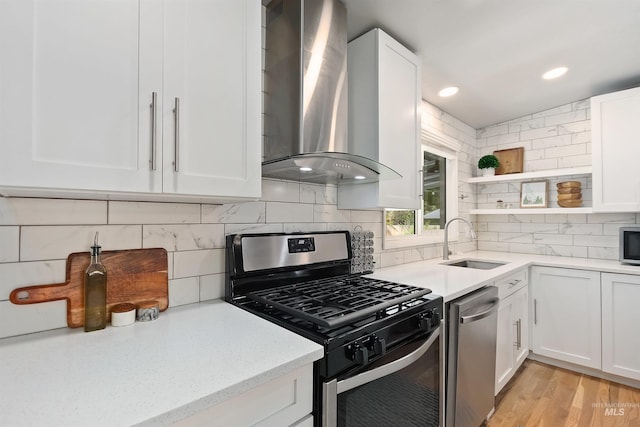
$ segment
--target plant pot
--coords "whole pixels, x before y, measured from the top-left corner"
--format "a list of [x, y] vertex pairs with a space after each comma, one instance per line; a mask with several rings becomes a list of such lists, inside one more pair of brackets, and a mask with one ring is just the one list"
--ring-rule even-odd
[[486, 169], [481, 169], [482, 173], [482, 176], [494, 176], [495, 174], [495, 168], [484, 168]]

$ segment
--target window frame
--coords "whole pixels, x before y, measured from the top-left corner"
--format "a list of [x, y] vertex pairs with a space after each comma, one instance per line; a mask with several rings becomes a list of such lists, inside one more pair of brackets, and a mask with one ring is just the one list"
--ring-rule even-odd
[[[446, 158], [446, 209], [447, 221], [458, 216], [458, 157], [459, 145], [455, 140], [453, 145], [448, 139], [445, 145], [442, 137], [434, 138], [427, 132], [423, 132], [420, 151], [419, 179], [422, 183], [422, 172], [424, 164], [424, 151]], [[442, 244], [444, 240], [444, 229], [436, 230], [423, 230], [423, 201], [421, 195], [420, 200], [421, 207], [416, 210], [414, 227], [415, 233], [411, 235], [397, 236], [386, 236], [386, 212], [391, 209], [383, 210], [383, 250], [437, 244]], [[458, 241], [458, 225], [455, 221], [449, 228], [449, 241]]]

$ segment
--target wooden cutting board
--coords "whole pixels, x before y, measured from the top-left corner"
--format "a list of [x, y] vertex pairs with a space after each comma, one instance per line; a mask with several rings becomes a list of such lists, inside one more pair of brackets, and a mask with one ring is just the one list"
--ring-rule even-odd
[[[166, 310], [168, 306], [168, 270], [167, 251], [162, 248], [107, 251], [102, 252], [102, 261], [107, 271], [107, 304], [108, 320], [110, 320], [110, 310], [113, 305], [121, 303], [139, 303], [143, 301], [154, 300], [158, 302], [160, 311]], [[24, 287], [13, 290], [10, 295], [10, 301], [15, 304], [32, 304], [67, 299], [67, 318], [68, 326], [73, 328], [84, 326], [84, 275], [90, 261], [90, 252], [81, 253], [73, 253], [68, 256], [66, 268], [66, 281], [62, 283]]]

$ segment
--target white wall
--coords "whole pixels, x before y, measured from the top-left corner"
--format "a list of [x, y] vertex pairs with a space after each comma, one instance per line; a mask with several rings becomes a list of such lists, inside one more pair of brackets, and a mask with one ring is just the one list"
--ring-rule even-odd
[[[507, 215], [477, 215], [478, 239], [478, 249], [485, 250], [591, 258], [618, 259], [618, 227], [636, 224], [640, 221], [640, 214], [633, 213], [619, 214], [571, 214], [571, 208], [566, 208], [567, 214]], [[586, 99], [481, 129], [477, 133], [477, 157], [502, 149], [524, 147], [524, 171], [533, 171], [591, 165], [590, 101]], [[478, 208], [495, 208], [498, 198], [519, 207], [520, 183], [476, 184]], [[591, 185], [591, 175], [548, 178], [549, 207], [557, 207], [556, 182], [574, 180], [581, 180], [584, 206], [592, 206]]]

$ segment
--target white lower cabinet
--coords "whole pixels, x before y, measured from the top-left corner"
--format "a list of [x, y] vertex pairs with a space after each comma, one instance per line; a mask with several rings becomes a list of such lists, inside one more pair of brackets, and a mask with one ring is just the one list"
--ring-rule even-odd
[[640, 276], [619, 274], [602, 273], [602, 370], [609, 373], [640, 380], [640, 335], [637, 330], [640, 324], [640, 310], [638, 310], [638, 302], [640, 302]]
[[600, 272], [560, 268], [534, 266], [531, 270], [532, 326], [532, 351], [536, 354], [600, 370], [602, 366], [601, 359], [601, 313]]
[[180, 427], [194, 427], [198, 426], [215, 427], [245, 426], [266, 427], [283, 427], [288, 426], [305, 427], [313, 425], [313, 416], [311, 415], [313, 403], [313, 364], [301, 367], [292, 372], [246, 392], [236, 397], [218, 404], [208, 409], [173, 424]]
[[496, 396], [502, 388], [506, 385], [526, 358], [529, 352], [528, 331], [528, 289], [527, 270], [523, 270], [504, 280], [497, 282], [496, 285], [499, 289], [500, 299], [497, 323], [496, 362], [495, 392]]

